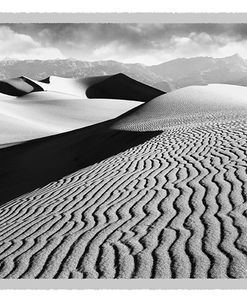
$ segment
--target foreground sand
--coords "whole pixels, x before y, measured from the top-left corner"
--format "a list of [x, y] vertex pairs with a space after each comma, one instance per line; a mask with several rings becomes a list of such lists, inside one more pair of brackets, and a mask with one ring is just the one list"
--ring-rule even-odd
[[187, 87], [157, 98], [135, 109], [109, 124], [109, 130], [117, 131], [119, 138], [125, 132], [139, 132], [163, 130], [161, 134], [122, 152], [88, 166], [32, 192], [5, 203], [0, 210], [0, 278], [247, 278], [247, 159], [247, 88], [224, 85], [210, 85], [206, 87]]

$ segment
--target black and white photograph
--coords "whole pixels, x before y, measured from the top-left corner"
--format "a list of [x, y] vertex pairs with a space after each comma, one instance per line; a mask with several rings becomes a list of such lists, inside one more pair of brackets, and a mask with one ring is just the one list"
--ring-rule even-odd
[[0, 279], [245, 279], [247, 275], [247, 23], [164, 23], [160, 22], [88, 23], [13, 23], [0, 23]]

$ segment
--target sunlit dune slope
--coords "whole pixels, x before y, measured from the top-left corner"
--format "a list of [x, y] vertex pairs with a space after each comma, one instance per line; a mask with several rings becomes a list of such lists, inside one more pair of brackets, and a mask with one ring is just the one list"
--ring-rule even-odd
[[36, 83], [42, 87], [45, 91], [56, 92], [68, 94], [85, 99], [88, 98], [86, 94], [86, 90], [92, 85], [97, 84], [95, 83], [103, 81], [110, 76], [106, 76], [93, 77], [83, 78], [66, 78], [55, 76], [51, 76], [41, 81], [36, 81]]
[[21, 77], [0, 82], [0, 125], [2, 130], [0, 136], [0, 144], [2, 148], [12, 144], [73, 130], [111, 119], [116, 117], [149, 100], [164, 92], [143, 84], [128, 77], [123, 74], [117, 74], [110, 76], [104, 76], [75, 79], [71, 79], [52, 76], [40, 82]]
[[159, 278], [211, 278], [247, 278], [247, 143], [247, 88], [227, 85], [210, 85], [205, 87], [193, 86], [178, 90], [156, 98], [110, 121], [0, 150], [1, 171], [0, 176], [1, 203], [0, 212], [0, 278], [62, 278], [66, 279]]
[[133, 79], [121, 73], [118, 74], [103, 76], [74, 79], [71, 79], [54, 76], [52, 76], [40, 82], [35, 82], [39, 85], [45, 90], [61, 92], [79, 96], [83, 98], [90, 98], [94, 99], [101, 98], [120, 99], [141, 101], [146, 102], [160, 95], [165, 93], [165, 92], [144, 84]]
[[181, 125], [181, 126], [189, 123], [193, 124], [199, 122], [205, 123], [203, 122], [215, 121], [228, 118], [232, 115], [241, 114], [242, 110], [244, 115], [247, 108], [247, 88], [233, 85], [215, 84], [211, 84], [206, 86], [193, 86], [182, 88], [156, 98], [146, 104], [127, 114], [125, 118], [121, 118], [114, 126], [114, 129], [122, 129], [138, 131], [149, 130], [158, 130], [163, 129], [169, 126]]
[[23, 76], [21, 77], [11, 79], [3, 80], [0, 81], [0, 93], [13, 96], [22, 96], [29, 93], [37, 91], [42, 91], [43, 89], [40, 85], [31, 80]]
[[109, 99], [96, 99], [92, 102], [91, 100], [77, 98], [73, 96], [55, 92], [42, 91], [29, 94], [19, 98], [7, 97], [3, 95], [0, 96], [0, 125], [1, 129], [0, 138], [0, 145], [23, 142], [28, 140], [60, 133], [84, 127], [114, 118], [142, 103], [134, 101], [117, 101]]

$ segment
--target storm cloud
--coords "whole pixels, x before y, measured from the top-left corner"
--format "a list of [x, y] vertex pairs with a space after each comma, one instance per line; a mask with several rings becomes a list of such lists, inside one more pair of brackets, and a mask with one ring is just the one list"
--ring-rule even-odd
[[73, 58], [90, 61], [99, 60], [114, 60], [131, 63], [136, 62], [147, 64], [154, 64], [181, 57], [206, 56], [221, 57], [238, 53], [242, 56], [247, 58], [247, 24], [149, 24], [145, 23], [139, 24], [57, 24], [50, 24], [1, 24], [0, 27], [0, 58], [7, 56], [23, 59], [36, 57], [37, 59], [52, 58]]

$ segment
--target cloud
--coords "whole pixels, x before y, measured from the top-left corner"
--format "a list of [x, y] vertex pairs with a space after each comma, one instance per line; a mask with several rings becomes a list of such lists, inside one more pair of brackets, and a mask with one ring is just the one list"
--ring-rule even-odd
[[82, 60], [116, 60], [124, 62], [138, 62], [146, 64], [154, 64], [181, 57], [206, 56], [212, 56], [217, 57], [230, 55], [237, 52], [247, 58], [246, 48], [247, 34], [247, 24], [150, 24], [146, 23], [120, 24], [80, 23], [82, 24], [10, 24], [5, 26], [5, 36], [10, 35], [7, 43], [4, 38], [0, 39], [1, 44], [6, 43], [6, 46], [0, 45], [0, 55], [15, 56], [25, 58], [40, 57], [38, 58], [73, 57]]
[[6, 26], [0, 26], [0, 58], [2, 59], [6, 57], [13, 57], [17, 59], [45, 59], [60, 58], [64, 58], [64, 56], [60, 50], [56, 48], [52, 47], [43, 47], [40, 43], [36, 41], [30, 36], [26, 34], [22, 34], [14, 32], [10, 27]]
[[230, 36], [224, 35], [216, 35], [214, 34], [210, 35], [204, 32], [200, 33], [193, 32], [188, 35], [180, 37], [178, 36], [173, 36], [170, 40], [170, 46], [173, 50], [173, 55], [177, 57], [205, 56], [221, 57], [228, 56], [233, 54], [238, 53], [242, 56], [247, 58], [247, 49], [246, 47], [247, 43], [247, 39], [244, 40], [234, 39]]

